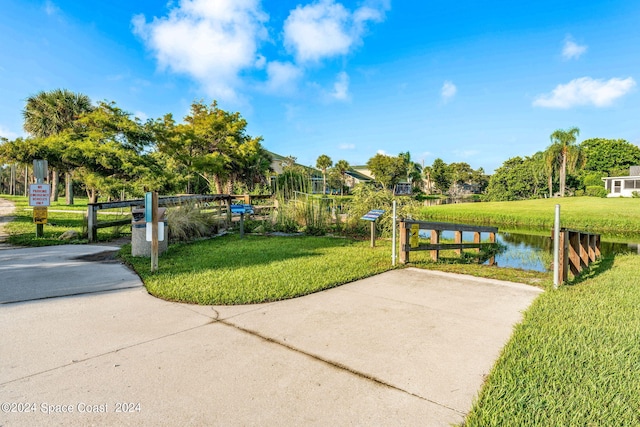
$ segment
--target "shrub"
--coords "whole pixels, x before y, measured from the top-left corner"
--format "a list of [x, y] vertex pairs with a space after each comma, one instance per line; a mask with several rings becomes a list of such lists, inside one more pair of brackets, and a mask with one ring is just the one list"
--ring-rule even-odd
[[584, 193], [586, 196], [595, 197], [606, 197], [607, 195], [607, 190], [602, 186], [587, 186]]
[[187, 203], [180, 206], [170, 208], [167, 212], [167, 220], [169, 231], [169, 238], [174, 241], [190, 241], [195, 239], [213, 235], [218, 231], [218, 223], [216, 218], [209, 214], [203, 213], [196, 203]]

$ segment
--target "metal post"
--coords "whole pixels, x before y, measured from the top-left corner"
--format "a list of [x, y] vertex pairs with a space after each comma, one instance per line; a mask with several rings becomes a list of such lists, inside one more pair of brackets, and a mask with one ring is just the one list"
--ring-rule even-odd
[[151, 216], [152, 214], [151, 235], [152, 238], [151, 243], [151, 271], [153, 272], [157, 271], [158, 267], [158, 255], [159, 251], [158, 234], [158, 194], [155, 190], [152, 194], [152, 209]]
[[560, 272], [560, 220], [560, 205], [556, 203], [555, 208], [554, 235], [554, 269], [553, 273], [554, 281], [554, 289], [557, 289], [561, 281], [559, 276]]
[[372, 249], [373, 248], [375, 247], [376, 231], [376, 228], [375, 221], [371, 221], [371, 241], [370, 245]]
[[396, 200], [393, 200], [393, 212], [392, 223], [393, 223], [392, 230], [392, 266], [396, 266], [396, 228], [397, 226], [396, 221], [397, 221], [396, 214]]

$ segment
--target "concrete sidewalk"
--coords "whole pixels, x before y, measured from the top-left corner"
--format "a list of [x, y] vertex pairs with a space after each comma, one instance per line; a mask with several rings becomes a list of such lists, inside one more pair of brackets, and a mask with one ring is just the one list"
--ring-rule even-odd
[[[0, 426], [73, 425], [218, 425], [222, 426], [271, 425], [374, 425], [444, 426], [461, 422], [521, 314], [541, 291], [528, 286], [408, 268], [397, 270], [297, 299], [251, 306], [197, 306], [160, 301], [139, 288], [0, 305]], [[97, 264], [94, 274], [101, 275]]]
[[139, 277], [120, 262], [113, 260], [120, 247], [99, 245], [62, 245], [33, 248], [7, 249], [0, 252], [0, 304], [96, 292], [142, 286]]

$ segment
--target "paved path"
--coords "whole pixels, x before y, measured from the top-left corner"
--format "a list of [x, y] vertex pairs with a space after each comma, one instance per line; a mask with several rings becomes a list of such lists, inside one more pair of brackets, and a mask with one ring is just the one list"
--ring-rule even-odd
[[4, 229], [5, 224], [13, 219], [12, 215], [15, 211], [15, 207], [12, 201], [0, 198], [0, 249], [10, 247], [5, 243], [9, 234]]
[[[96, 293], [84, 275], [65, 279], [65, 274], [78, 266], [32, 263], [40, 254], [11, 249], [14, 258], [0, 261], [0, 295], [4, 300], [15, 299], [16, 292], [29, 301], [0, 304], [0, 426], [99, 425], [213, 425], [218, 426], [307, 425], [445, 426], [461, 422], [521, 314], [541, 291], [535, 288], [504, 282], [412, 269], [395, 270], [320, 293], [286, 301], [248, 306], [197, 306], [167, 302], [149, 296], [138, 281], [134, 288]], [[23, 263], [50, 280], [52, 289], [84, 289], [87, 293], [65, 297], [36, 299], [49, 296], [47, 288], [21, 283], [19, 292], [10, 284]], [[90, 263], [94, 277], [105, 277], [106, 263]], [[110, 282], [118, 287], [117, 275]], [[69, 246], [53, 249], [67, 252]]]

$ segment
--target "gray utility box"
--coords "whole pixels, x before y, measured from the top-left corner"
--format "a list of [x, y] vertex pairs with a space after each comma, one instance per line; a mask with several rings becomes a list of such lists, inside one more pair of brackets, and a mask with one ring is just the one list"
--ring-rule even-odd
[[[132, 256], [151, 257], [151, 242], [147, 240], [147, 236], [145, 216], [145, 209], [137, 208], [132, 208], [132, 244], [131, 248]], [[158, 253], [161, 254], [167, 250], [168, 246], [168, 231], [166, 215], [166, 208], [158, 208], [158, 216], [159, 224], [164, 223], [164, 239], [158, 242]]]

